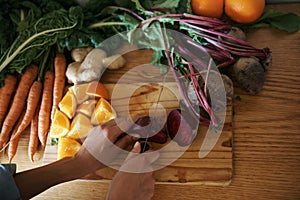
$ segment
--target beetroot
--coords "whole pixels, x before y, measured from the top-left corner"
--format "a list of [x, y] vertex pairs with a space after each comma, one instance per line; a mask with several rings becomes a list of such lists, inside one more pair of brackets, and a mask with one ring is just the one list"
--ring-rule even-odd
[[131, 127], [130, 132], [131, 133], [136, 133], [140, 135], [140, 140], [143, 141], [149, 136], [148, 141], [151, 142], [163, 144], [166, 142], [168, 138], [164, 128], [162, 124], [158, 123], [160, 122], [154, 118], [152, 118], [148, 116], [144, 116], [144, 117], [139, 118], [133, 126]]
[[168, 133], [171, 139], [181, 146], [187, 146], [191, 144], [195, 138], [197, 130], [196, 129], [197, 124], [195, 120], [192, 118], [190, 114], [186, 112], [179, 109], [175, 109], [170, 112], [167, 119], [167, 123]]

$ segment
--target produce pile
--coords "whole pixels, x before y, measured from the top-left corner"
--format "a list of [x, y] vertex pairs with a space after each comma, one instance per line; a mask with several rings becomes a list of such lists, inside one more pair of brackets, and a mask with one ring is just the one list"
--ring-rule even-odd
[[[21, 133], [30, 125], [29, 157], [31, 161], [39, 143], [44, 147], [49, 130], [58, 122], [63, 113], [71, 123], [70, 128], [87, 120], [83, 117], [74, 117], [72, 113], [62, 112], [64, 102], [78, 101], [73, 88], [66, 91], [65, 86], [81, 85], [85, 88], [94, 87], [102, 84], [94, 82], [105, 69], [117, 69], [125, 65], [125, 60], [119, 55], [111, 54], [125, 41], [137, 46], [153, 50], [152, 64], [159, 66], [168, 65], [169, 69], [161, 68], [162, 73], [169, 70], [172, 72], [184, 99], [184, 105], [190, 111], [189, 115], [198, 120], [200, 124], [218, 126], [218, 121], [212, 110], [205, 82], [200, 75], [203, 70], [210, 72], [213, 61], [221, 72], [226, 86], [234, 78], [242, 89], [249, 93], [256, 94], [262, 89], [268, 67], [271, 61], [271, 52], [269, 48], [257, 49], [246, 41], [246, 37], [242, 30], [251, 30], [263, 27], [273, 27], [293, 33], [299, 29], [299, 17], [291, 13], [282, 13], [272, 10], [265, 10], [263, 5], [250, 16], [244, 16], [245, 10], [233, 10], [242, 2], [237, 0], [214, 1], [215, 5], [209, 5], [212, 1], [202, 0], [164, 0], [148, 1], [128, 0], [106, 0], [102, 1], [92, 0], [85, 4], [79, 5], [74, 1], [51, 0], [32, 1], [0, 0], [1, 7], [0, 14], [0, 23], [2, 27], [0, 31], [0, 123], [1, 130], [0, 137], [0, 147], [2, 152], [7, 146], [10, 162], [15, 154]], [[171, 34], [165, 34], [167, 29], [179, 32], [186, 36], [183, 40], [169, 43], [165, 41], [175, 41]], [[211, 61], [203, 62], [196, 52], [204, 50], [211, 56]], [[145, 40], [141, 43], [136, 34], [136, 30], [143, 30]], [[116, 35], [110, 45], [102, 45], [103, 40]], [[247, 1], [247, 12], [257, 5], [251, 1]], [[102, 102], [102, 98], [90, 103], [96, 107]], [[68, 111], [78, 109], [78, 103], [73, 103]], [[83, 53], [78, 59], [71, 54], [76, 51]], [[187, 84], [183, 84], [179, 79], [177, 71], [184, 78]], [[98, 93], [88, 94], [87, 102]], [[86, 58], [92, 62], [84, 62]], [[196, 112], [199, 107], [202, 112]], [[220, 9], [211, 11], [210, 8]]]

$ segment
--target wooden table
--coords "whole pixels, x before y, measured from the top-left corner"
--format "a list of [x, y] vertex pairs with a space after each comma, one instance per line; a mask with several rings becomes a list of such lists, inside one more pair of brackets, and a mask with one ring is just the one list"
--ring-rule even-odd
[[[234, 132], [233, 146], [234, 158], [234, 171], [233, 180], [230, 186], [223, 187], [217, 186], [180, 186], [156, 185], [154, 199], [266, 199], [300, 199], [300, 94], [300, 32], [292, 34], [288, 34], [279, 30], [269, 29], [262, 29], [248, 35], [248, 41], [258, 48], [262, 48], [268, 46], [273, 52], [273, 64], [267, 75], [267, 80], [262, 92], [256, 96], [252, 96], [245, 93], [235, 86], [235, 95], [241, 97], [241, 101], [235, 101]], [[50, 189], [33, 199], [104, 199], [108, 188], [108, 183], [74, 181], [56, 186]], [[17, 156], [14, 161], [18, 164], [19, 171], [31, 168], [40, 165], [41, 161], [31, 164], [27, 157], [27, 143], [28, 139], [25, 135], [21, 141]], [[288, 11], [296, 13], [300, 16], [300, 4], [287, 4], [283, 5], [270, 5], [267, 7], [282, 11]]]

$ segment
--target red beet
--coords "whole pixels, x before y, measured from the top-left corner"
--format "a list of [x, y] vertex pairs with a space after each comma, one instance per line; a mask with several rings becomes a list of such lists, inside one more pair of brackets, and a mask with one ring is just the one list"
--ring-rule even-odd
[[166, 142], [168, 138], [163, 126], [159, 123], [159, 121], [149, 117], [150, 116], [145, 116], [140, 118], [139, 118], [135, 124], [131, 127], [130, 132], [131, 133], [136, 133], [140, 135], [140, 140], [143, 141], [149, 136], [148, 141], [151, 142], [163, 144]]
[[170, 112], [167, 119], [167, 123], [168, 133], [171, 139], [181, 146], [186, 146], [190, 145], [193, 141], [196, 135], [196, 125], [197, 125], [194, 119], [186, 112], [179, 109], [175, 109]]

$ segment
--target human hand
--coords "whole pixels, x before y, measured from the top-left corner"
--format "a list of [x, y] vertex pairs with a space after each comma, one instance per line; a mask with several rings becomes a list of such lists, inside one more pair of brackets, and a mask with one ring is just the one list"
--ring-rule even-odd
[[[107, 196], [107, 200], [120, 200], [118, 199], [127, 200], [138, 200], [143, 199], [147, 200], [152, 198], [154, 191], [155, 180], [152, 176], [152, 169], [151, 164], [157, 160], [159, 156], [159, 152], [152, 152], [149, 155], [149, 151], [144, 153], [140, 154], [141, 146], [139, 142], [136, 142], [133, 149], [129, 154], [124, 163], [121, 167], [119, 172], [115, 176], [111, 182], [109, 190]], [[133, 168], [137, 169], [136, 173], [130, 173], [125, 171], [132, 171]]]
[[76, 161], [77, 159], [81, 166], [83, 163], [88, 169], [88, 173], [105, 167], [111, 163], [122, 150], [120, 149], [126, 147], [131, 144], [139, 138], [137, 137], [133, 137], [137, 135], [132, 135], [124, 134], [132, 125], [139, 117], [135, 117], [131, 120], [130, 118], [121, 118], [113, 119], [107, 122], [92, 129], [90, 133], [84, 142], [79, 152], [75, 156]]

